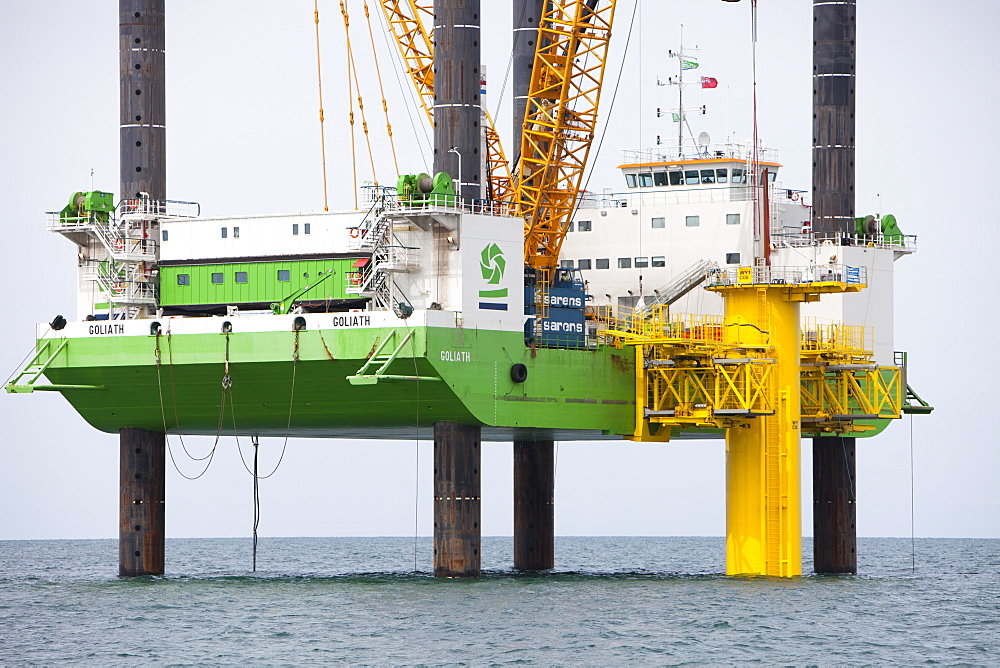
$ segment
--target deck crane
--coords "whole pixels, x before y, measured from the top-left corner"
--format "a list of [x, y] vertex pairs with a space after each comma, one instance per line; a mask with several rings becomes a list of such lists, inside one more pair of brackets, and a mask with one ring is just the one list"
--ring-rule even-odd
[[[559, 251], [575, 204], [596, 126], [597, 113], [616, 0], [559, 0], [548, 3], [539, 23], [539, 33], [522, 136], [516, 188], [511, 189], [511, 176], [499, 139], [488, 113], [486, 135], [491, 199], [514, 200], [516, 212], [525, 218], [525, 264], [541, 273], [542, 283], [557, 264]], [[382, 0], [381, 6], [426, 114], [432, 118], [433, 90], [433, 42], [424, 22], [432, 17], [431, 0]]]
[[[433, 68], [433, 44], [432, 33], [425, 27], [433, 18], [433, 0], [381, 0], [380, 4], [390, 30], [397, 44], [406, 72], [414, 86], [421, 104], [429, 120], [433, 121], [434, 77]], [[510, 168], [492, 119], [484, 108], [487, 155], [487, 177], [488, 197], [494, 200], [509, 201], [513, 195]]]

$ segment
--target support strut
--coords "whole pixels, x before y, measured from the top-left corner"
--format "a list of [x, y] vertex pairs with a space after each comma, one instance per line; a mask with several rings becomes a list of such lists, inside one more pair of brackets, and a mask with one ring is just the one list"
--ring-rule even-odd
[[160, 575], [164, 573], [165, 517], [165, 434], [136, 428], [121, 428], [120, 433], [120, 512], [119, 535], [119, 576]]
[[481, 427], [441, 421], [434, 424], [434, 577], [476, 577], [480, 576], [481, 520], [481, 477], [480, 473], [481, 449]]
[[514, 568], [522, 570], [545, 570], [554, 568], [554, 445], [552, 440], [542, 441], [514, 441]]

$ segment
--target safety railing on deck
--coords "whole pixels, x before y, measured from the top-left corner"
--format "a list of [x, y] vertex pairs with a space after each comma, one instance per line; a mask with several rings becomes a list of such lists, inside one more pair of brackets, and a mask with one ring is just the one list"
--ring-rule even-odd
[[402, 197], [386, 197], [387, 210], [401, 212], [408, 212], [426, 210], [455, 210], [466, 213], [509, 216], [514, 215], [512, 203], [503, 201], [487, 199], [470, 199], [454, 195], [440, 194], [421, 194]]
[[776, 247], [806, 247], [829, 243], [835, 246], [855, 246], [884, 248], [893, 250], [900, 253], [913, 253], [917, 251], [917, 235], [889, 234], [867, 235], [850, 234], [838, 232], [832, 233], [818, 233], [795, 231], [791, 232], [778, 230], [772, 233], [772, 241]]
[[631, 308], [626, 306], [604, 305], [592, 306], [589, 312], [591, 318], [599, 322], [602, 326], [598, 331], [598, 336], [605, 341], [618, 345], [629, 339], [641, 339], [652, 343], [673, 340], [688, 342], [703, 342], [708, 343], [721, 342], [723, 338], [723, 316], [696, 314], [670, 314], [668, 306], [655, 306], [647, 308]]
[[867, 268], [838, 264], [822, 264], [803, 267], [743, 267], [722, 269], [712, 274], [707, 281], [707, 286], [762, 285], [800, 284], [822, 282], [837, 282], [862, 285], [867, 283]]
[[874, 335], [873, 328], [860, 325], [848, 324], [840, 322], [826, 322], [811, 316], [803, 319], [801, 330], [801, 350], [804, 355], [817, 352], [847, 356], [864, 355], [870, 355], [874, 348]]

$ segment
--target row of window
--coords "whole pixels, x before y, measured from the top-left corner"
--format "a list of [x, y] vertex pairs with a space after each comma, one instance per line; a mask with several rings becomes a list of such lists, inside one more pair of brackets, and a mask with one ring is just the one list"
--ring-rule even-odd
[[[574, 228], [580, 232], [587, 232], [592, 231], [592, 221], [588, 220], [581, 220], [579, 221], [570, 221], [568, 228], [568, 232], [573, 232]], [[685, 216], [685, 227], [691, 227], [700, 226], [700, 215]], [[651, 227], [657, 229], [666, 227], [666, 217], [651, 217]], [[733, 213], [731, 214], [726, 214], [726, 225], [738, 225], [741, 221], [740, 213]]]
[[[244, 284], [248, 283], [248, 273], [244, 271], [236, 271], [234, 274], [234, 282], [238, 284]], [[190, 275], [185, 273], [177, 274], [177, 285], [182, 286], [187, 286], [191, 284]], [[223, 272], [213, 272], [211, 275], [211, 283], [218, 285], [224, 284], [225, 277]], [[290, 281], [290, 270], [277, 270], [277, 280], [280, 282], [286, 282]], [[304, 278], [308, 278], [308, 274], [303, 274]]]
[[[311, 223], [303, 223], [303, 233], [307, 235], [311, 234]], [[240, 227], [234, 226], [232, 229], [232, 238], [240, 238]], [[229, 237], [229, 227], [221, 227], [221, 238], [225, 239]], [[299, 223], [292, 223], [292, 235], [299, 235]], [[168, 230], [162, 230], [161, 235], [163, 241], [168, 241]]]
[[[617, 259], [617, 267], [623, 269], [657, 267], [665, 267], [665, 256], [643, 256], [639, 257], [623, 257]], [[591, 259], [565, 260], [560, 260], [560, 268], [586, 270], [593, 269], [610, 269], [610, 258], [598, 258], [592, 263]], [[726, 260], [728, 264], [740, 264], [740, 253], [727, 253]]]
[[[734, 168], [730, 171], [726, 168], [709, 168], [705, 169], [674, 170], [625, 174], [626, 183], [629, 188], [660, 186], [672, 186], [731, 183], [735, 185], [747, 184], [748, 171], [742, 168]], [[774, 182], [776, 178], [776, 171], [771, 171], [768, 175], [769, 182]]]

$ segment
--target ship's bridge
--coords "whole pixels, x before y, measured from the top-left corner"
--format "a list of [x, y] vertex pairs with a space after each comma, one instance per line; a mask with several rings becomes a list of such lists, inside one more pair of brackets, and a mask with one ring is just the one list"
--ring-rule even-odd
[[[624, 151], [623, 164], [619, 165], [629, 189], [709, 188], [746, 186], [751, 184], [750, 165], [753, 161], [752, 147], [739, 143], [699, 146], [697, 152], [678, 156], [660, 147]], [[769, 183], [775, 183], [780, 165], [777, 161], [776, 149], [759, 148], [757, 160], [761, 167], [767, 170]]]

